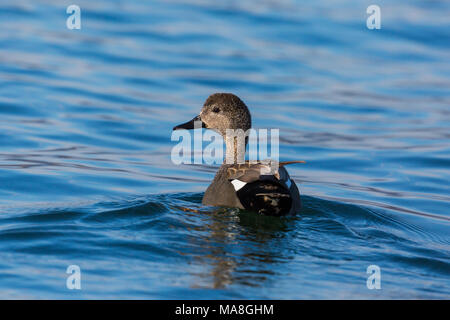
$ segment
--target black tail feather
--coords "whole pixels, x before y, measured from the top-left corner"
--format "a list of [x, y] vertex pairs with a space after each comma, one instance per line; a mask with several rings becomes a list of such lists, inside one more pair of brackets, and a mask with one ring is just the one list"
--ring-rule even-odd
[[236, 193], [238, 197], [245, 209], [256, 212], [263, 215], [280, 216], [288, 214], [292, 205], [292, 199], [288, 189], [277, 183], [270, 181], [256, 181], [247, 184]]

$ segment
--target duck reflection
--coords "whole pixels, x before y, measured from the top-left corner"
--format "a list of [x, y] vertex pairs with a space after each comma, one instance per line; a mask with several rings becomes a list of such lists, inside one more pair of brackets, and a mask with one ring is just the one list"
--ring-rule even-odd
[[201, 266], [200, 271], [193, 272], [195, 281], [191, 287], [213, 288], [220, 289], [235, 284], [254, 286], [260, 286], [276, 274], [275, 270], [280, 270], [278, 265], [275, 269], [274, 264], [284, 263], [290, 260], [292, 256], [286, 244], [288, 240], [286, 237], [293, 236], [291, 231], [294, 227], [295, 218], [283, 218], [264, 216], [238, 209], [222, 208], [206, 212], [199, 212], [204, 222], [195, 228], [199, 236], [190, 238], [191, 244], [200, 251], [195, 253], [194, 264]]

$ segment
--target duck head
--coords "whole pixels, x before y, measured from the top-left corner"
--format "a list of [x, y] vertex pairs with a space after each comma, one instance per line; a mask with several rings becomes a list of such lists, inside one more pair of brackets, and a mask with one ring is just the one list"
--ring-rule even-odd
[[205, 102], [198, 116], [187, 122], [174, 127], [173, 130], [186, 129], [194, 129], [194, 125], [196, 121], [201, 121], [201, 127], [211, 129], [226, 137], [226, 129], [242, 129], [244, 132], [251, 128], [251, 118], [249, 110], [243, 101], [235, 95], [230, 93], [216, 93], [209, 96]]

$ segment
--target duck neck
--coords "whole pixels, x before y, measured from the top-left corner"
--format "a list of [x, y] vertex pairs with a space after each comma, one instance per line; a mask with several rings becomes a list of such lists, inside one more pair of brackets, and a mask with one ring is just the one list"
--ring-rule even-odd
[[229, 134], [225, 135], [224, 139], [226, 144], [226, 151], [225, 164], [240, 164], [245, 162], [245, 154], [248, 137], [243, 134]]

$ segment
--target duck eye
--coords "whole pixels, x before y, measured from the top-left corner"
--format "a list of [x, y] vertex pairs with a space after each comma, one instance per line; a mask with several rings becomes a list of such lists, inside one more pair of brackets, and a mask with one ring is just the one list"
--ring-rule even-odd
[[215, 113], [219, 113], [220, 112], [220, 108], [219, 107], [215, 107], [211, 110]]

